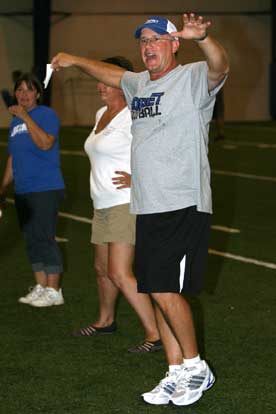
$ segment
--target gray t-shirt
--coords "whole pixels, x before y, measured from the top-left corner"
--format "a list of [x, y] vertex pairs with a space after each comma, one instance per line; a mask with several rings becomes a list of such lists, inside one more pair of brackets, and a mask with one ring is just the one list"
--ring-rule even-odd
[[148, 71], [139, 73], [127, 72], [123, 75], [121, 85], [132, 113], [132, 132], [133, 138], [131, 156], [132, 183], [131, 194], [131, 212], [137, 214], [149, 214], [176, 210], [196, 205], [198, 211], [212, 213], [212, 207], [210, 181], [210, 168], [208, 158], [208, 141], [209, 123], [212, 118], [215, 95], [223, 83], [213, 90], [208, 92], [207, 73], [208, 68], [205, 61], [184, 65], [179, 65], [160, 79], [151, 82]]

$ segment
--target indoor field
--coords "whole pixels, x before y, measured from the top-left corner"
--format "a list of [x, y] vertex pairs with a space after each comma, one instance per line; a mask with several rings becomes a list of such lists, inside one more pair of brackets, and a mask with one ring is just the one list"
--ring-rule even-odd
[[[99, 337], [75, 338], [70, 335], [72, 331], [93, 321], [97, 314], [97, 299], [95, 275], [92, 265], [92, 251], [90, 243], [90, 225], [92, 210], [89, 192], [89, 162], [83, 151], [83, 144], [90, 130], [86, 127], [62, 127], [60, 138], [62, 171], [66, 182], [66, 197], [60, 212], [57, 235], [66, 265], [63, 281], [65, 305], [40, 309], [17, 303], [18, 299], [33, 282], [14, 208], [12, 187], [8, 195], [8, 202], [0, 223], [0, 263], [1, 285], [0, 298], [1, 340], [1, 381], [0, 412], [4, 414], [116, 414], [267, 414], [275, 412], [275, 339], [276, 335], [275, 312], [276, 269], [275, 246], [276, 232], [275, 221], [276, 201], [275, 194], [276, 122], [245, 123], [227, 123], [225, 127], [225, 139], [214, 143], [212, 130], [209, 147], [212, 172], [213, 204], [214, 209], [205, 290], [198, 298], [189, 298], [194, 311], [201, 354], [209, 362], [216, 375], [216, 383], [199, 402], [189, 407], [163, 406], [150, 406], [143, 403], [140, 394], [151, 389], [160, 379], [161, 373], [167, 371], [164, 352], [132, 355], [126, 349], [143, 339], [143, 331], [136, 315], [122, 297], [119, 302], [117, 313], [118, 330], [115, 334]], [[2, 176], [7, 152], [7, 129], [0, 130], [0, 168]]]

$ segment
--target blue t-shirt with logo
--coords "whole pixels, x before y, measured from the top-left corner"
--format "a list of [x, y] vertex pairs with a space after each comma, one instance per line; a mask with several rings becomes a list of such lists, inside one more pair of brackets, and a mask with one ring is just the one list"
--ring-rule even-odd
[[39, 192], [64, 188], [64, 183], [60, 167], [59, 146], [58, 137], [60, 122], [56, 114], [51, 108], [41, 105], [32, 109], [28, 114], [40, 128], [48, 134], [52, 135], [56, 138], [54, 144], [49, 150], [42, 150], [34, 143], [23, 120], [15, 116], [11, 122], [9, 135], [8, 150], [12, 158], [12, 167], [16, 193], [21, 194], [33, 192]]

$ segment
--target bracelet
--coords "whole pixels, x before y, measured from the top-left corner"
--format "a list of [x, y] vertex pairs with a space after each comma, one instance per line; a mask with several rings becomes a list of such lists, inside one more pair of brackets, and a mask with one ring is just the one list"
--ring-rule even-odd
[[194, 39], [192, 40], [197, 41], [199, 42], [204, 40], [208, 37], [208, 33], [206, 31], [205, 35], [200, 38]]

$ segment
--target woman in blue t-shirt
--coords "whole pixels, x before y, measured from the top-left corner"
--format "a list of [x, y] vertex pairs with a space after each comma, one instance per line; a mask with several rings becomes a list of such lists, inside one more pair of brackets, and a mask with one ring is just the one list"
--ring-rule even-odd
[[25, 240], [28, 257], [32, 267], [36, 284], [26, 296], [19, 298], [19, 302], [39, 307], [64, 304], [62, 292], [60, 286], [60, 276], [63, 270], [62, 258], [55, 239], [57, 215], [60, 202], [63, 198], [64, 182], [60, 168], [58, 135], [60, 123], [56, 113], [50, 108], [39, 104], [42, 94], [42, 86], [36, 77], [32, 74], [24, 74], [17, 79], [14, 89], [16, 104], [9, 107], [9, 111], [13, 116], [9, 133], [8, 149], [9, 155], [0, 190], [0, 196], [3, 201], [8, 186], [13, 180], [15, 188], [15, 204], [19, 222]]

